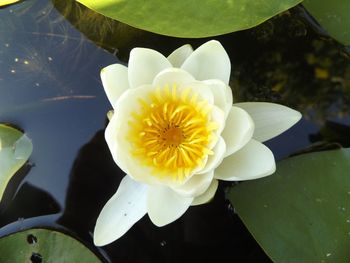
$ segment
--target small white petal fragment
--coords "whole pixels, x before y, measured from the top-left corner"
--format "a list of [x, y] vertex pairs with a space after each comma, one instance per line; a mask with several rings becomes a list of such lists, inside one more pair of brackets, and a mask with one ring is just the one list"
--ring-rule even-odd
[[173, 67], [180, 68], [181, 66], [188, 57], [192, 54], [193, 50], [192, 46], [188, 44], [187, 44], [180, 47], [175, 50], [167, 57], [170, 62], [173, 66]]
[[229, 114], [226, 120], [225, 128], [222, 133], [222, 136], [225, 141], [226, 145], [226, 152], [225, 156], [229, 156], [239, 150], [250, 141], [253, 135], [254, 131], [254, 125], [253, 121], [249, 115], [246, 111], [234, 106], [231, 109]]
[[212, 180], [213, 180], [214, 172], [213, 170], [209, 171], [209, 172], [201, 174], [195, 174], [184, 184], [180, 186], [174, 187], [173, 188], [174, 192], [175, 191], [182, 196], [187, 197], [193, 197], [198, 196], [202, 194], [207, 190], [210, 185]]
[[233, 105], [243, 109], [249, 113], [253, 120], [255, 125], [255, 129], [253, 137], [256, 140], [263, 142], [275, 137], [279, 135], [285, 131], [290, 128], [300, 120], [302, 116], [299, 112], [288, 107], [281, 105], [272, 103], [262, 102], [247, 102], [243, 103], [238, 103]]
[[128, 74], [128, 70], [126, 66], [119, 64], [112, 64], [102, 69], [100, 74], [103, 86], [107, 96], [112, 106], [114, 106], [115, 103], [120, 96], [125, 90], [129, 89]]
[[204, 204], [209, 202], [210, 201], [211, 201], [215, 194], [218, 187], [218, 180], [214, 179], [211, 183], [211, 184], [207, 190], [202, 195], [195, 197], [191, 205], [192, 206]]
[[102, 210], [97, 220], [94, 232], [94, 243], [98, 246], [102, 246], [110, 243], [119, 238], [135, 224], [139, 220], [146, 214], [147, 210], [146, 202], [147, 196], [147, 186], [136, 182], [126, 175], [122, 180], [117, 191], [105, 205]]
[[270, 175], [274, 172], [276, 168], [273, 154], [270, 149], [261, 143], [252, 139], [242, 149], [235, 153], [224, 159], [220, 166], [215, 170], [214, 178], [229, 181], [236, 181], [256, 179]]
[[181, 68], [189, 72], [198, 80], [218, 79], [223, 81], [224, 83], [228, 85], [231, 71], [231, 66], [229, 57], [222, 45], [217, 41], [213, 40], [205, 43], [199, 47], [186, 59]]
[[145, 48], [134, 48], [130, 53], [128, 68], [128, 75], [129, 83], [131, 88], [135, 88], [144, 85], [151, 84], [155, 76], [164, 69], [172, 67], [171, 63], [160, 53], [154, 50]]
[[183, 215], [191, 204], [193, 200], [193, 197], [183, 197], [175, 192], [169, 188], [164, 186], [150, 186], [147, 200], [148, 214], [151, 220], [155, 225], [160, 227], [168, 224], [174, 221]]

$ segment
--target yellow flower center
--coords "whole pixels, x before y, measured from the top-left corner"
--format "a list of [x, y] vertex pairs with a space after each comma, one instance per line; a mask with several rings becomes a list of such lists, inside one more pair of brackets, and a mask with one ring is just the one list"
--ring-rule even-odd
[[208, 155], [213, 153], [208, 147], [214, 138], [214, 132], [218, 127], [217, 123], [211, 121], [211, 106], [189, 87], [179, 91], [176, 84], [171, 86], [167, 85], [161, 88], [158, 88], [148, 94], [147, 98], [139, 99], [139, 110], [132, 113], [132, 117], [129, 123], [130, 130], [128, 132], [127, 138], [132, 144], [132, 155], [140, 161], [142, 165], [146, 165], [152, 168], [152, 174], [161, 177], [169, 177], [175, 180], [182, 180], [188, 176], [196, 168], [203, 165]]

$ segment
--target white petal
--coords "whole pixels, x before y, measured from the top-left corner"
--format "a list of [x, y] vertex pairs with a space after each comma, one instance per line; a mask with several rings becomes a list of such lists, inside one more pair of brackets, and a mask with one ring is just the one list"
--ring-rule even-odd
[[169, 68], [162, 71], [154, 78], [153, 82], [153, 86], [156, 87], [163, 87], [167, 85], [177, 84], [177, 86], [181, 86], [195, 81], [194, 77], [187, 72], [181, 69], [175, 68]]
[[211, 121], [216, 122], [219, 126], [217, 130], [215, 130], [215, 134], [219, 137], [221, 133], [222, 133], [224, 129], [226, 124], [225, 123], [225, 113], [219, 108], [215, 106], [213, 106], [211, 110]]
[[213, 40], [203, 44], [199, 47], [186, 59], [181, 68], [189, 72], [198, 80], [218, 79], [223, 81], [226, 84], [228, 84], [231, 70], [230, 60], [225, 50], [222, 45], [217, 41]]
[[151, 49], [141, 48], [135, 48], [131, 50], [130, 55], [128, 67], [128, 77], [131, 88], [135, 88], [144, 85], [151, 84], [155, 76], [161, 71], [172, 66], [170, 62], [163, 55], [156, 51]]
[[238, 103], [234, 105], [243, 109], [249, 113], [253, 120], [255, 125], [255, 130], [253, 138], [259, 141], [263, 142], [277, 136], [285, 131], [291, 127], [300, 120], [302, 116], [299, 112], [285, 106], [277, 104], [264, 102], [248, 102], [244, 103]]
[[207, 85], [202, 81], [193, 81], [195, 82], [184, 84], [186, 85], [181, 86], [182, 91], [183, 90], [187, 88], [191, 88], [193, 91], [193, 92], [198, 94], [202, 99], [207, 101], [210, 104], [214, 104], [214, 95], [212, 91], [208, 85]]
[[261, 143], [252, 139], [252, 140], [245, 145], [242, 149], [235, 153], [224, 159], [220, 166], [216, 169], [214, 177], [217, 179], [232, 181], [249, 180], [263, 177], [274, 173], [275, 169], [275, 162], [273, 154], [270, 149]]
[[208, 85], [212, 92], [214, 96], [214, 104], [224, 111], [225, 113], [225, 118], [227, 117], [231, 109], [233, 101], [232, 91], [230, 87], [223, 82], [219, 80], [208, 80], [203, 82], [207, 85]]
[[186, 211], [194, 199], [190, 197], [184, 197], [178, 194], [169, 188], [164, 186], [151, 186], [148, 193], [147, 203], [148, 209], [148, 214], [151, 220], [155, 225], [159, 226], [163, 226], [168, 224], [174, 221], [183, 215]]
[[214, 154], [209, 156], [208, 160], [205, 166], [199, 173], [206, 173], [210, 171], [215, 169], [222, 161], [226, 152], [226, 146], [225, 141], [221, 138], [223, 137], [219, 137], [219, 139], [215, 146], [212, 150], [214, 153]]
[[135, 89], [129, 89], [120, 97], [115, 105], [116, 109], [105, 131], [105, 138], [111, 152], [113, 158], [117, 165], [127, 174], [137, 181], [150, 184], [155, 183], [157, 178], [153, 176], [150, 176], [150, 168], [144, 166], [139, 163], [132, 154], [133, 145], [126, 139], [130, 128], [129, 123], [132, 117], [133, 112], [138, 112], [140, 108], [139, 98], [141, 98], [147, 101], [149, 93], [153, 90], [153, 86], [143, 86]]
[[211, 184], [207, 190], [202, 195], [195, 197], [191, 205], [191, 206], [200, 205], [209, 202], [214, 196], [218, 187], [218, 180], [214, 179], [213, 180]]
[[122, 180], [117, 191], [105, 205], [102, 210], [96, 222], [94, 233], [94, 243], [98, 246], [102, 246], [110, 243], [124, 235], [133, 225], [145, 215], [147, 211], [146, 198], [147, 200], [147, 186], [136, 182], [126, 175]]
[[240, 149], [251, 139], [254, 132], [254, 124], [251, 118], [248, 113], [240, 108], [232, 106], [229, 114], [226, 120], [225, 128], [221, 135], [225, 141], [226, 145], [226, 152], [225, 157], [232, 154]]
[[212, 180], [213, 180], [214, 172], [213, 170], [210, 171], [206, 173], [196, 174], [195, 174], [184, 184], [180, 186], [173, 187], [172, 189], [177, 193], [182, 196], [187, 197], [193, 197], [198, 196], [202, 194], [207, 190], [210, 185]]
[[100, 73], [101, 78], [104, 89], [109, 100], [112, 106], [114, 105], [114, 104], [120, 96], [125, 90], [129, 89], [128, 74], [128, 70], [126, 66], [119, 64], [112, 64], [102, 69]]
[[174, 67], [181, 67], [181, 66], [186, 59], [193, 51], [193, 49], [191, 45], [187, 44], [180, 47], [175, 50], [167, 57], [170, 62], [173, 66]]
[[106, 141], [114, 161], [120, 169], [121, 169], [126, 173], [128, 173], [128, 171], [125, 164], [119, 156], [123, 156], [124, 154], [125, 153], [121, 152], [122, 150], [116, 139], [118, 136], [118, 132], [121, 132], [120, 128], [121, 124], [118, 120], [120, 118], [116, 118], [117, 113], [114, 113], [107, 126], [105, 130], [105, 139]]

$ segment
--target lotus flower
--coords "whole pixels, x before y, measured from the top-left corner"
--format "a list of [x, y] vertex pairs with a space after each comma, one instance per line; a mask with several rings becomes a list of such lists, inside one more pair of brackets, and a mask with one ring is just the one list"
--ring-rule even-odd
[[262, 142], [271, 139], [293, 126], [301, 117], [301, 113], [281, 105], [263, 102], [233, 103], [231, 88], [228, 86], [231, 69], [229, 57], [219, 41], [209, 41], [193, 51], [190, 45], [182, 46], [166, 57], [154, 50], [143, 48], [135, 48], [131, 51], [128, 67], [118, 64], [109, 65], [100, 72], [105, 91], [114, 109], [114, 113], [105, 131], [105, 138], [115, 162], [126, 174], [122, 180], [117, 191], [105, 205], [97, 220], [94, 232], [94, 243], [99, 246], [108, 244], [119, 238], [147, 213], [154, 225], [163, 226], [169, 224], [183, 215], [190, 206], [206, 203], [212, 199], [218, 187], [218, 180], [237, 181], [255, 179], [270, 175], [275, 172], [275, 162], [273, 154]]

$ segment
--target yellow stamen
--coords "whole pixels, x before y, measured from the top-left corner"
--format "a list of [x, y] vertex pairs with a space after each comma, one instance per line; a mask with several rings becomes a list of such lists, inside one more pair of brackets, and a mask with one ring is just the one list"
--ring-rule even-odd
[[212, 151], [207, 148], [215, 137], [213, 133], [218, 128], [218, 124], [212, 121], [211, 116], [211, 105], [198, 94], [189, 87], [181, 90], [176, 84], [172, 83], [163, 87], [158, 87], [147, 96], [149, 98], [139, 99], [139, 110], [131, 114], [131, 119], [129, 122], [129, 129], [126, 139], [132, 143], [133, 148], [132, 155], [140, 161], [142, 165], [150, 166], [153, 174], [161, 178], [168, 177], [180, 181], [185, 179], [196, 168], [202, 165], [208, 155], [212, 154]]

